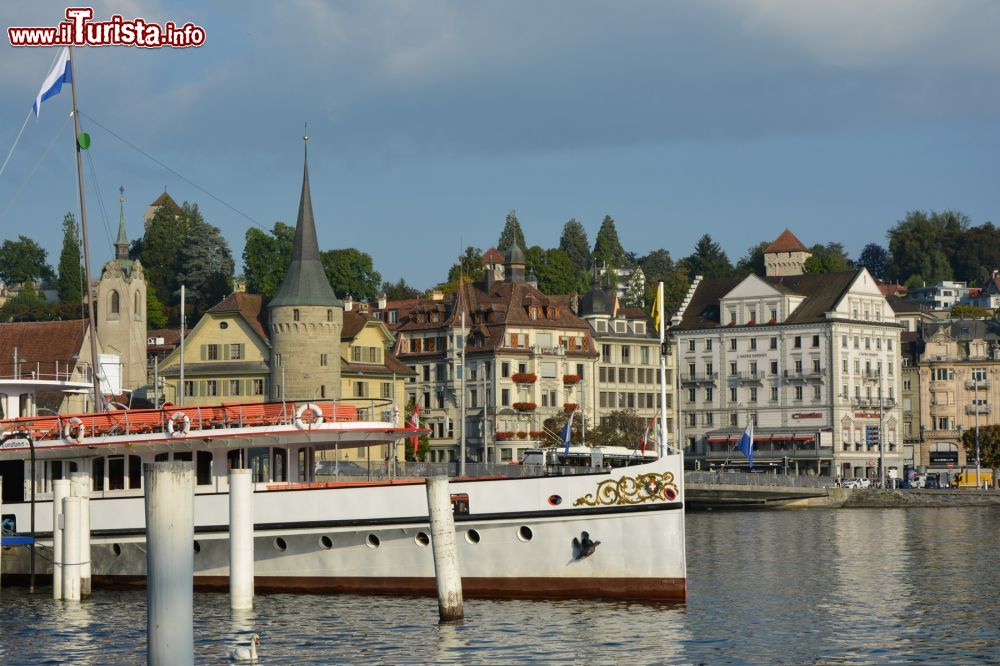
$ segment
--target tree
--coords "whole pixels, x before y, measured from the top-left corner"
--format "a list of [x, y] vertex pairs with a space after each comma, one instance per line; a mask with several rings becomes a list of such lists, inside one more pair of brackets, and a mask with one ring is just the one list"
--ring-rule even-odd
[[44, 297], [34, 289], [33, 280], [26, 280], [17, 295], [7, 301], [0, 309], [0, 321], [26, 322], [31, 321], [45, 321], [59, 318], [59, 312], [45, 301]]
[[51, 280], [54, 276], [53, 270], [46, 262], [47, 252], [33, 240], [20, 234], [17, 241], [5, 240], [0, 248], [0, 280], [8, 284], [18, 284], [43, 280]]
[[180, 301], [174, 293], [179, 286], [178, 277], [181, 273], [180, 254], [187, 235], [188, 221], [167, 206], [161, 206], [154, 215], [144, 235], [141, 243], [134, 244], [133, 248], [142, 264], [148, 288], [155, 290], [159, 299], [162, 303], [174, 305]]
[[197, 311], [204, 312], [216, 304], [232, 291], [232, 281], [234, 270], [234, 262], [227, 243], [218, 228], [205, 222], [195, 204], [189, 210], [186, 201], [182, 209], [188, 217], [188, 235], [179, 255], [179, 262], [185, 286], [191, 293], [191, 302], [195, 304]]
[[992, 271], [1000, 267], [1000, 229], [988, 222], [980, 226], [968, 228], [959, 234], [949, 255], [955, 279], [969, 282], [972, 285], [981, 285], [989, 279]]
[[682, 263], [677, 265], [671, 272], [652, 281], [647, 276], [645, 294], [646, 310], [649, 312], [656, 297], [657, 283], [662, 280], [664, 284], [664, 311], [669, 315], [673, 315], [682, 303], [690, 284], [689, 272], [686, 266]]
[[377, 296], [382, 280], [380, 274], [374, 270], [372, 257], [368, 254], [353, 248], [345, 248], [321, 252], [321, 260], [329, 282], [337, 296], [342, 298], [349, 293], [357, 300], [372, 300]]
[[474, 282], [482, 279], [484, 272], [484, 268], [482, 262], [482, 251], [478, 248], [469, 245], [458, 261], [449, 269], [447, 282], [457, 284], [461, 275], [468, 281]]
[[[1000, 466], [1000, 425], [993, 424], [979, 427], [979, 445], [981, 466], [995, 470]], [[962, 436], [962, 440], [968, 459], [974, 459], [976, 452], [976, 434], [974, 429], [967, 429]]]
[[700, 275], [706, 278], [716, 278], [729, 276], [732, 271], [732, 266], [726, 254], [718, 243], [714, 241], [710, 235], [704, 234], [696, 244], [694, 253], [687, 257], [683, 261], [691, 275]]
[[868, 243], [863, 249], [856, 262], [858, 267], [867, 269], [869, 273], [877, 279], [884, 281], [888, 278], [890, 271], [890, 261], [888, 252], [880, 245], [876, 243]]
[[504, 227], [497, 244], [497, 250], [505, 254], [516, 241], [519, 247], [523, 249], [527, 247], [524, 235], [516, 215], [516, 211], [512, 209], [507, 214]]
[[643, 272], [638, 266], [629, 276], [623, 301], [623, 304], [628, 307], [637, 307], [641, 308], [645, 307], [645, 282]]
[[586, 231], [582, 224], [574, 218], [565, 223], [560, 239], [559, 249], [565, 253], [578, 271], [586, 271], [590, 264], [590, 247]]
[[674, 270], [675, 266], [670, 254], [667, 250], [661, 248], [651, 252], [637, 261], [646, 278], [647, 285], [650, 283], [655, 283], [662, 280]]
[[845, 251], [842, 243], [836, 242], [830, 242], [825, 245], [817, 244], [810, 248], [812, 256], [807, 259], [804, 266], [804, 273], [817, 273], [840, 272], [852, 270], [854, 266]]
[[968, 305], [956, 305], [951, 309], [950, 314], [952, 318], [977, 319], [983, 319], [992, 318], [993, 314], [992, 311], [986, 308]]
[[766, 275], [766, 271], [764, 251], [771, 243], [770, 241], [763, 241], [750, 247], [744, 256], [739, 259], [734, 269], [734, 273], [738, 276], [743, 277], [754, 274], [762, 277]]
[[385, 292], [387, 300], [399, 300], [419, 298], [423, 293], [415, 288], [407, 284], [404, 278], [400, 278], [397, 282], [393, 283], [387, 281], [382, 283], [382, 291]]
[[247, 281], [247, 290], [251, 293], [261, 294], [266, 297], [272, 296], [277, 290], [291, 261], [294, 242], [295, 228], [278, 220], [270, 232], [252, 227], [246, 231], [243, 258], [244, 266], [243, 270]]
[[935, 212], [911, 211], [888, 232], [893, 279], [904, 282], [911, 287], [919, 286], [923, 283], [935, 283], [953, 278], [953, 271], [949, 258], [958, 237], [970, 225], [967, 216], [955, 211]]
[[60, 302], [78, 304], [83, 301], [82, 282], [82, 258], [80, 242], [79, 228], [72, 213], [68, 212], [64, 217], [63, 226], [63, 242], [60, 255], [58, 276], [56, 286]]
[[538, 263], [534, 268], [539, 290], [547, 295], [558, 295], [571, 293], [579, 288], [578, 273], [570, 257], [561, 249], [544, 250]]
[[620, 242], [614, 220], [610, 215], [606, 215], [597, 234], [593, 251], [593, 256], [598, 265], [609, 268], [619, 268], [625, 265], [625, 252]]
[[605, 446], [619, 446], [635, 449], [641, 447], [641, 439], [645, 433], [646, 423], [644, 419], [638, 416], [634, 410], [630, 409], [613, 411], [594, 428], [593, 438]]
[[147, 328], [153, 329], [162, 328], [167, 325], [167, 317], [163, 305], [158, 298], [155, 289], [147, 289], [146, 302], [146, 306]]

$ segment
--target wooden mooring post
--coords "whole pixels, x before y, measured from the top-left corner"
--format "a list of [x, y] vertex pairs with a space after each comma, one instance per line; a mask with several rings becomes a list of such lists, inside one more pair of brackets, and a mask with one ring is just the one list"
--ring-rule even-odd
[[439, 617], [442, 622], [462, 620], [464, 616], [464, 607], [460, 571], [457, 553], [453, 511], [449, 489], [449, 480], [447, 476], [426, 478], [426, 492], [430, 523], [431, 539], [439, 606]]

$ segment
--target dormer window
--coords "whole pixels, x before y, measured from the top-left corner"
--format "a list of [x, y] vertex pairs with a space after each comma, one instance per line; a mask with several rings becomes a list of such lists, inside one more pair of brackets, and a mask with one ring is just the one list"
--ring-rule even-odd
[[532, 320], [537, 320], [539, 315], [539, 308], [536, 306], [531, 306], [529, 309], [529, 315]]

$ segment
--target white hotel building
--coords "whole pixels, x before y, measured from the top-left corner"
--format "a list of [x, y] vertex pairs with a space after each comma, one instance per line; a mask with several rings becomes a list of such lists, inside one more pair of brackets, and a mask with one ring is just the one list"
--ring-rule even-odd
[[[884, 444], [885, 469], [903, 471], [900, 395], [900, 328], [875, 279], [865, 269], [839, 273], [801, 274], [810, 252], [787, 230], [765, 251], [766, 277], [751, 275], [744, 278], [696, 279], [671, 331], [676, 340], [681, 438], [689, 454], [705, 466], [746, 467], [746, 460], [735, 446], [749, 419], [754, 421], [755, 467], [787, 468], [790, 473], [877, 477], [880, 442]], [[881, 387], [883, 410], [878, 408]]]

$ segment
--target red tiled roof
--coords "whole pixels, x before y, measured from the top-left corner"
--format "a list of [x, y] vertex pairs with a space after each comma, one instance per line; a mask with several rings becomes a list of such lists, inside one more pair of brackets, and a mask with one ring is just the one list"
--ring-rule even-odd
[[180, 207], [165, 190], [159, 197], [150, 204], [150, 206], [155, 207], [167, 206], [169, 208], [177, 212], [181, 211]]
[[163, 345], [178, 345], [180, 341], [180, 328], [163, 328], [161, 329], [151, 329], [147, 330], [147, 339], [163, 338]]
[[900, 293], [904, 292], [908, 289], [905, 284], [895, 283], [879, 283], [878, 288], [884, 296], [898, 295]]
[[255, 332], [265, 341], [270, 341], [267, 332], [266, 311], [263, 306], [263, 299], [261, 295], [237, 292], [227, 296], [207, 312], [216, 313], [240, 313]]
[[763, 253], [794, 252], [808, 252], [808, 250], [794, 234], [790, 230], [785, 229], [778, 238], [765, 249]]
[[490, 247], [482, 256], [482, 265], [501, 264], [505, 263], [503, 254], [493, 247]]
[[63, 321], [11, 323], [0, 323], [0, 376], [10, 376], [13, 372], [14, 349], [17, 348], [17, 356], [22, 359], [21, 370], [27, 372], [33, 371], [37, 363], [50, 366], [42, 369], [42, 373], [52, 373], [54, 362], [75, 364], [74, 356], [81, 352], [88, 324], [87, 320], [67, 320]]

